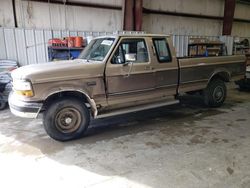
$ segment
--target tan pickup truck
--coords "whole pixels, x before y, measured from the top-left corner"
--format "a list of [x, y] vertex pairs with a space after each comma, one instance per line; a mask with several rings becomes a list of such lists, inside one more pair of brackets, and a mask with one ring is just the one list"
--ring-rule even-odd
[[57, 140], [64, 141], [81, 137], [86, 130], [90, 122], [91, 118], [98, 118], [115, 115], [172, 104], [178, 102], [178, 96], [187, 92], [199, 91], [203, 94], [205, 104], [212, 107], [218, 107], [222, 105], [226, 97], [227, 92], [225, 82], [232, 80], [238, 80], [244, 78], [246, 67], [246, 61], [245, 56], [228, 56], [193, 58], [184, 58], [180, 59], [176, 58], [175, 50], [172, 45], [171, 37], [164, 35], [142, 34], [118, 35], [105, 36], [93, 39], [81, 54], [78, 59], [67, 61], [56, 62], [34, 65], [30, 65], [19, 68], [12, 73], [13, 83], [13, 91], [9, 98], [9, 103], [12, 113], [18, 116], [23, 117], [36, 118], [39, 113], [43, 113], [43, 122], [45, 129], [49, 136]]

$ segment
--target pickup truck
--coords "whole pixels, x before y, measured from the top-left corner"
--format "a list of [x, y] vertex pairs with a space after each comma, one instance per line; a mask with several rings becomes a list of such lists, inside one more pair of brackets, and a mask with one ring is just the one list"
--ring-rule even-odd
[[12, 72], [13, 84], [13, 91], [9, 97], [9, 104], [12, 113], [20, 117], [35, 118], [42, 112], [44, 127], [48, 135], [53, 138], [60, 141], [65, 141], [82, 137], [92, 119], [110, 116], [173, 104], [179, 102], [178, 97], [184, 93], [198, 91], [203, 95], [205, 104], [211, 107], [218, 107], [222, 105], [226, 97], [227, 92], [225, 82], [234, 81], [244, 78], [246, 67], [246, 61], [245, 56], [231, 56], [188, 58], [176, 58], [176, 54], [170, 36], [165, 35], [147, 34], [115, 34], [117, 35], [104, 36], [93, 39], [80, 55], [78, 59], [25, 66], [17, 69]]

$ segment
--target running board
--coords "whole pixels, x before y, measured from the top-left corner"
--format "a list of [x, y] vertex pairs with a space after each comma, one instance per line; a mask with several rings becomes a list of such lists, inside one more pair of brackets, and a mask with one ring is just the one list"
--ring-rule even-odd
[[133, 112], [145, 110], [161, 107], [171, 105], [180, 103], [179, 102], [179, 100], [172, 100], [174, 101], [170, 101], [163, 103], [165, 102], [151, 104], [136, 106], [122, 109], [116, 110], [110, 111], [112, 112], [105, 113], [98, 115], [97, 115], [96, 119], [100, 118], [104, 118], [107, 117], [120, 115]]

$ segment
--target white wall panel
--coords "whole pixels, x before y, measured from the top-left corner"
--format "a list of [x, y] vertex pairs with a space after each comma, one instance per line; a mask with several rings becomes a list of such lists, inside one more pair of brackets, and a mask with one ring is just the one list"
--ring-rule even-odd
[[[148, 14], [143, 16], [143, 29], [149, 32], [154, 33], [167, 33], [181, 35], [220, 35], [222, 30], [222, 23], [221, 21], [206, 19], [191, 18], [176, 16], [160, 15], [152, 14]], [[224, 0], [201, 0], [203, 1], [197, 0], [182, 0], [174, 1], [176, 0], [156, 1], [144, 0], [144, 6], [147, 8], [157, 10], [176, 12], [190, 13], [195, 14], [207, 15], [218, 16], [223, 16], [224, 12]]]
[[36, 30], [34, 31], [35, 37], [36, 50], [37, 62], [46, 62], [47, 60], [46, 50], [47, 46], [44, 39], [44, 31], [42, 30]]
[[53, 38], [52, 35], [53, 32], [50, 30], [44, 30], [44, 42], [46, 46], [45, 45], [45, 49], [46, 61], [50, 61], [48, 59], [48, 52], [47, 43], [49, 39]]
[[36, 48], [35, 37], [34, 35], [35, 33], [33, 29], [29, 29], [25, 30], [27, 49], [27, 54], [28, 60], [27, 64], [33, 64], [37, 63], [37, 57]]
[[250, 24], [248, 23], [244, 23], [234, 22], [233, 24], [232, 35], [235, 36], [246, 37], [250, 37]]
[[13, 11], [12, 6], [12, 1], [10, 0], [0, 0], [0, 27], [13, 27], [14, 25]]
[[250, 5], [244, 4], [236, 4], [235, 12], [234, 17], [237, 18], [247, 19], [250, 20]]
[[[250, 24], [248, 23], [234, 22], [233, 24], [232, 35], [237, 36], [246, 37], [250, 37]], [[244, 4], [236, 4], [235, 14], [234, 16], [235, 18], [246, 19], [250, 20], [250, 5]]]
[[[122, 16], [122, 11], [120, 10], [101, 9], [85, 7], [73, 6], [43, 3], [36, 2], [22, 1], [18, 0], [17, 6], [17, 10], [18, 24], [27, 28], [41, 28], [73, 30], [78, 30], [101, 31], [108, 31], [121, 30]], [[102, 1], [85, 1], [93, 3], [98, 2], [104, 4], [116, 5], [120, 5], [122, 1], [108, 1], [105, 3]]]
[[5, 40], [4, 29], [2, 28], [0, 28], [0, 59], [6, 59], [7, 58], [6, 49]]
[[24, 29], [15, 29], [16, 41], [16, 45], [18, 57], [18, 59], [17, 59], [20, 65], [26, 65], [28, 61], [27, 52], [26, 44], [26, 40], [25, 36]]
[[156, 10], [162, 10], [187, 13], [199, 14], [208, 15], [219, 16], [223, 16], [224, 6], [224, 0], [153, 0], [155, 1], [149, 0], [144, 0], [144, 7]]
[[208, 35], [206, 36], [220, 35], [222, 30], [222, 26], [221, 21], [210, 20], [206, 19], [188, 18], [173, 16], [159, 15], [155, 15], [151, 14], [149, 15], [144, 15], [143, 18], [143, 30], [144, 30], [150, 33], [163, 33], [167, 34], [186, 35]]
[[16, 38], [15, 33], [13, 29], [4, 29], [5, 43], [6, 47], [4, 48], [6, 49], [7, 59], [13, 59], [13, 60], [17, 59], [17, 55], [16, 42]]

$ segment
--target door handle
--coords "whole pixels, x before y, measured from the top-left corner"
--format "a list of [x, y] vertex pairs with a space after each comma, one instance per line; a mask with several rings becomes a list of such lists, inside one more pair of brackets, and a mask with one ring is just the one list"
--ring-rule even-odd
[[150, 66], [145, 66], [144, 70], [154, 70], [154, 67]]

